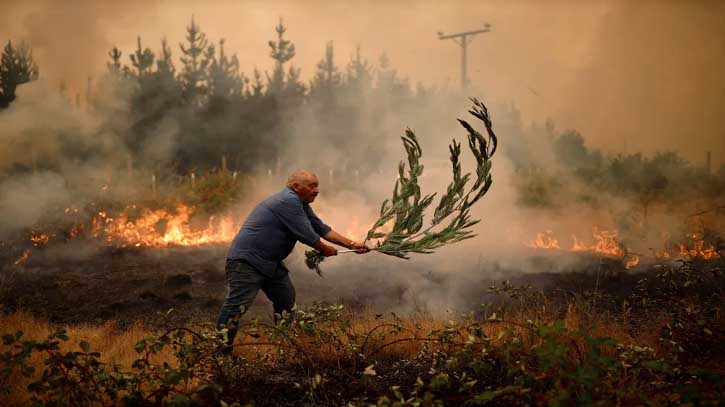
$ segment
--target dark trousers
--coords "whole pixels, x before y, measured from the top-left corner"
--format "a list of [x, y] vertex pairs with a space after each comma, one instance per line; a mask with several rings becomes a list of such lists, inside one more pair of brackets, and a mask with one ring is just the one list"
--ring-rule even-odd
[[279, 269], [271, 278], [262, 274], [249, 264], [240, 260], [227, 260], [225, 270], [226, 270], [227, 288], [225, 299], [216, 324], [216, 329], [228, 328], [228, 346], [232, 345], [237, 332], [239, 321], [243, 308], [245, 312], [249, 309], [260, 289], [264, 292], [273, 303], [274, 314], [282, 315], [283, 311], [291, 314], [295, 301], [295, 290], [286, 270]]

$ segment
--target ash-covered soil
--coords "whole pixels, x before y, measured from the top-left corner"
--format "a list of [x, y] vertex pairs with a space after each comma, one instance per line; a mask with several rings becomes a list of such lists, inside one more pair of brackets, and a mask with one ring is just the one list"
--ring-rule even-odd
[[[28, 260], [15, 264], [23, 249], [6, 247], [0, 253], [0, 304], [6, 312], [22, 309], [53, 322], [62, 324], [116, 322], [123, 326], [139, 321], [151, 326], [211, 322], [216, 318], [225, 294], [224, 260], [227, 248], [222, 246], [183, 248], [122, 248], [94, 247], [84, 243], [69, 243], [53, 247], [31, 248]], [[564, 299], [568, 294], [598, 291], [624, 300], [642, 278], [661, 272], [656, 263], [642, 266], [635, 270], [625, 270], [621, 262], [610, 259], [580, 256], [562, 261], [562, 254], [531, 255], [525, 271], [507, 268], [498, 264], [478, 265], [475, 270], [438, 268], [434, 259], [424, 256], [412, 261], [393, 259], [379, 254], [353, 255], [324, 262], [325, 278], [320, 278], [302, 265], [299, 248], [289, 262], [297, 294], [297, 303], [304, 306], [314, 301], [342, 303], [353, 309], [380, 312], [425, 312], [438, 316], [480, 309], [479, 305], [491, 298], [487, 288], [508, 279], [514, 284], [531, 284]], [[267, 319], [271, 316], [271, 304], [261, 291], [249, 314]], [[173, 308], [168, 317], [161, 316]]]
[[159, 325], [163, 319], [158, 313], [174, 309], [170, 322], [210, 321], [219, 308], [224, 295], [225, 279], [223, 268], [225, 249], [218, 247], [196, 248], [192, 250], [182, 248], [172, 249], [128, 248], [121, 249], [103, 248], [90, 251], [85, 246], [54, 248], [32, 250], [28, 260], [18, 267], [8, 260], [2, 272], [9, 276], [2, 300], [5, 311], [23, 309], [57, 323], [94, 323], [112, 320], [125, 324], [137, 321]]

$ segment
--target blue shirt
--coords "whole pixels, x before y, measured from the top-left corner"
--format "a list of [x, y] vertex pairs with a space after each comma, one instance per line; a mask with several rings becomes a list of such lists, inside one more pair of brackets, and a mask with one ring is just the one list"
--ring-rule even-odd
[[303, 202], [299, 196], [290, 187], [286, 187], [281, 191], [272, 195], [257, 205], [247, 218], [233, 241], [227, 256], [228, 260], [244, 260], [264, 275], [271, 277], [280, 269], [288, 271], [282, 261], [291, 253], [297, 241], [311, 246], [332, 229], [324, 223], [314, 214], [308, 203]]

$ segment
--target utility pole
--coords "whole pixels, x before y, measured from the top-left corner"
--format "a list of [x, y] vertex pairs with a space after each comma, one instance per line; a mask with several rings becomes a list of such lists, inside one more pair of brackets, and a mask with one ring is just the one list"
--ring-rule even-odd
[[490, 24], [486, 23], [482, 29], [447, 35], [441, 32], [438, 32], [438, 38], [441, 40], [451, 39], [459, 45], [462, 51], [461, 60], [461, 85], [462, 89], [465, 89], [467, 85], [467, 46], [472, 41], [473, 37], [478, 34], [490, 32]]

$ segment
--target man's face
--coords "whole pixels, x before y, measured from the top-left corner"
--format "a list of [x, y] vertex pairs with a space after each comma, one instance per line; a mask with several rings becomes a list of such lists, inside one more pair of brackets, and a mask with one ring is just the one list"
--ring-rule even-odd
[[302, 182], [293, 184], [293, 189], [300, 197], [304, 202], [309, 203], [313, 202], [319, 193], [319, 185], [317, 177], [313, 175]]

